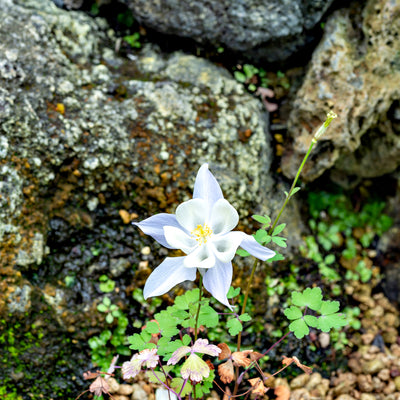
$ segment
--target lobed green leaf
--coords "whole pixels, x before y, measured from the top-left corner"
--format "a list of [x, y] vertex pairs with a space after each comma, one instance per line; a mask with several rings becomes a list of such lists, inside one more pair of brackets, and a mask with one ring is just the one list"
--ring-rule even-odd
[[294, 321], [289, 325], [289, 330], [293, 332], [295, 336], [299, 339], [301, 339], [305, 336], [309, 334], [309, 328], [306, 323], [303, 319], [298, 319]]
[[298, 292], [293, 292], [291, 298], [292, 296], [292, 301], [294, 305], [301, 307], [307, 307], [317, 312], [320, 308], [322, 303], [322, 293], [319, 287], [309, 288], [305, 289], [302, 293]]
[[258, 222], [262, 224], [270, 225], [271, 220], [268, 216], [254, 215], [251, 217]]
[[301, 318], [303, 315], [303, 313], [300, 308], [299, 308], [295, 306], [290, 306], [289, 308], [285, 309], [284, 314], [289, 320], [293, 320]]
[[228, 330], [230, 334], [230, 335], [235, 336], [239, 334], [243, 329], [242, 324], [237, 318], [233, 318], [229, 320], [228, 319], [227, 324]]
[[231, 299], [239, 295], [241, 290], [241, 288], [240, 287], [234, 288], [231, 286], [228, 291], [227, 296], [228, 299]]
[[348, 324], [348, 320], [347, 320], [345, 315], [340, 313], [336, 313], [334, 314], [324, 315], [318, 318], [318, 324], [317, 328], [324, 332], [329, 332], [332, 328], [336, 328], [337, 329], [344, 326]]
[[281, 224], [275, 227], [274, 232], [273, 230], [272, 236], [275, 236], [282, 232], [283, 230], [286, 226], [286, 224], [284, 223]]
[[241, 315], [240, 314], [239, 319], [243, 322], [247, 322], [251, 320], [252, 319], [250, 315], [247, 313], [245, 313]]

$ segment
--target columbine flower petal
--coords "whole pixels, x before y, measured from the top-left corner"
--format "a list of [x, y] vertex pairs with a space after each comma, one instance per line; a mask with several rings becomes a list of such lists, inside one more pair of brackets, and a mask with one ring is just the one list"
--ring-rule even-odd
[[183, 356], [184, 356], [191, 351], [191, 348], [188, 346], [182, 346], [175, 351], [170, 358], [167, 363], [167, 365], [174, 365], [178, 363]]
[[199, 170], [195, 180], [193, 198], [195, 199], [199, 198], [205, 200], [210, 210], [216, 201], [220, 199], [223, 199], [223, 195], [220, 186], [215, 178], [208, 169], [208, 164], [203, 164]]
[[221, 262], [225, 263], [229, 262], [235, 257], [236, 251], [242, 240], [242, 236], [234, 234], [237, 232], [230, 232], [224, 235], [213, 239], [211, 245], [213, 246], [214, 254]]
[[153, 271], [147, 280], [145, 285], [143, 294], [145, 299], [149, 297], [162, 295], [168, 291], [177, 284], [187, 280], [192, 281], [196, 279], [196, 269], [188, 268], [183, 264], [186, 257], [168, 257]]
[[197, 245], [197, 243], [195, 239], [187, 234], [181, 229], [171, 226], [164, 226], [164, 232], [165, 238], [168, 243], [171, 247], [175, 249], [179, 249], [186, 253], [190, 253]]
[[221, 353], [221, 349], [218, 347], [209, 343], [207, 339], [198, 339], [194, 344], [192, 347], [192, 352], [196, 352], [210, 355], [211, 356], [217, 356]]
[[199, 246], [193, 251], [185, 257], [184, 261], [184, 265], [188, 268], [203, 268], [207, 269], [212, 268], [215, 266], [216, 259], [212, 251], [211, 246], [207, 245], [208, 244], [204, 244]]
[[177, 220], [175, 215], [171, 214], [161, 213], [150, 217], [138, 223], [134, 223], [134, 225], [138, 226], [144, 233], [151, 236], [158, 242], [164, 246], [171, 249], [172, 247], [168, 243], [165, 238], [163, 227], [166, 226], [172, 226], [176, 227], [181, 228]]
[[202, 199], [192, 199], [182, 203], [177, 207], [176, 212], [176, 217], [179, 224], [190, 232], [197, 228], [198, 225], [203, 225], [206, 221], [208, 214], [208, 207], [206, 202]]
[[242, 232], [234, 232], [235, 234], [239, 234], [242, 236], [242, 240], [239, 247], [241, 247], [255, 257], [263, 261], [265, 261], [270, 258], [272, 258], [275, 254], [275, 252], [261, 245], [255, 240], [253, 236], [248, 235]]
[[203, 378], [207, 378], [210, 372], [210, 368], [205, 361], [195, 354], [191, 354], [187, 359], [182, 366], [181, 371], [180, 370], [183, 379], [190, 379], [191, 381], [198, 382], [202, 381]]
[[232, 279], [232, 266], [231, 262], [226, 263], [222, 263], [217, 258], [216, 262], [215, 267], [207, 270], [204, 275], [203, 279], [203, 283], [205, 288], [209, 292], [219, 301], [226, 306], [232, 310], [232, 306], [228, 302], [227, 295]]
[[138, 358], [142, 363], [142, 365], [144, 365], [148, 368], [155, 368], [157, 365], [159, 360], [159, 356], [155, 353], [157, 353], [157, 349], [143, 349], [139, 354]]
[[213, 206], [211, 211], [210, 224], [212, 230], [215, 235], [230, 232], [234, 228], [235, 228], [239, 220], [238, 214], [234, 207], [225, 199], [219, 199]]

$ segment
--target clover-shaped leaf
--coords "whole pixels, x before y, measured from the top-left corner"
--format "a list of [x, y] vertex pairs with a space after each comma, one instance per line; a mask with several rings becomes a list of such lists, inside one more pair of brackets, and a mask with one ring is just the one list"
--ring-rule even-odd
[[290, 320], [293, 320], [301, 318], [303, 315], [301, 309], [295, 306], [292, 306], [290, 307], [284, 311], [285, 316]]
[[324, 301], [321, 306], [320, 311], [321, 315], [318, 320], [317, 328], [324, 332], [329, 332], [333, 328], [339, 328], [348, 324], [348, 322], [345, 315], [337, 312], [339, 309], [340, 304], [336, 301]]
[[217, 326], [219, 321], [219, 316], [217, 312], [210, 306], [206, 305], [202, 307], [201, 306], [200, 310], [198, 322], [201, 325], [203, 325], [209, 328]]
[[234, 288], [231, 286], [228, 291], [227, 296], [228, 299], [231, 299], [239, 295], [241, 290], [241, 288], [240, 287]]
[[289, 326], [289, 330], [292, 331], [297, 338], [300, 339], [309, 334], [309, 327], [317, 327], [318, 321], [316, 317], [311, 315], [307, 315], [303, 316], [303, 314], [300, 308], [295, 306], [292, 306], [284, 311], [285, 316], [290, 320], [293, 320]]
[[229, 320], [228, 320], [226, 325], [228, 328], [230, 335], [235, 336], [239, 334], [243, 329], [241, 322], [237, 318], [233, 318]]
[[243, 322], [247, 322], [251, 320], [252, 319], [250, 315], [247, 313], [245, 313], [241, 315], [240, 314], [239, 319]]
[[301, 307], [305, 306], [315, 311], [319, 310], [322, 304], [322, 293], [319, 287], [309, 288], [305, 289], [302, 293], [296, 292], [292, 293], [292, 301], [294, 305]]
[[327, 315], [335, 313], [339, 310], [340, 306], [340, 303], [337, 301], [323, 301], [321, 307], [319, 311], [322, 315]]
[[289, 330], [292, 331], [297, 338], [300, 339], [309, 334], [309, 328], [305, 321], [301, 318], [294, 321], [289, 325]]

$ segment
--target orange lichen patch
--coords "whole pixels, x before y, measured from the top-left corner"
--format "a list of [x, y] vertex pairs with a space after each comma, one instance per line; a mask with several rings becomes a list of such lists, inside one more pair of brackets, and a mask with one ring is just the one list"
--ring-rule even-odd
[[238, 131], [238, 136], [240, 141], [245, 143], [246, 142], [249, 140], [253, 132], [252, 133], [251, 129], [247, 129], [243, 131], [241, 130]]
[[58, 209], [64, 207], [67, 202], [69, 199], [74, 188], [74, 185], [68, 183], [64, 183], [59, 186], [51, 202], [50, 206], [50, 210]]
[[65, 108], [64, 104], [60, 103], [57, 103], [56, 107], [56, 111], [64, 115], [65, 112]]
[[7, 266], [3, 265], [3, 259], [0, 265], [0, 316], [7, 312], [6, 307], [7, 300], [14, 291], [18, 284], [19, 286], [23, 280], [20, 272], [15, 270], [10, 264]]
[[58, 103], [54, 104], [49, 102], [47, 102], [47, 114], [49, 118], [49, 119], [53, 120], [53, 122], [58, 119], [60, 114], [63, 115], [65, 114], [65, 107], [62, 103]]

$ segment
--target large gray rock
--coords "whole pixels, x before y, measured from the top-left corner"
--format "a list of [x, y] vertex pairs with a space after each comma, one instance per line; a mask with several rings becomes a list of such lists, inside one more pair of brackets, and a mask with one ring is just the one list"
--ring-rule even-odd
[[[266, 203], [261, 190], [272, 186], [268, 173], [271, 158], [266, 115], [259, 102], [245, 93], [242, 86], [233, 80], [227, 72], [202, 59], [177, 53], [164, 57], [149, 45], [132, 61], [120, 58], [104, 44], [114, 39], [105, 36], [106, 26], [103, 20], [93, 20], [78, 12], [68, 13], [57, 8], [50, 2], [24, 1], [22, 7], [3, 0], [0, 4], [2, 14], [0, 50], [0, 139], [3, 164], [0, 171], [4, 178], [1, 184], [0, 234], [14, 235], [15, 258], [25, 264], [39, 262], [43, 254], [36, 248], [34, 257], [27, 255], [33, 248], [33, 240], [22, 240], [18, 233], [27, 222], [21, 211], [28, 206], [38, 213], [35, 224], [31, 224], [31, 238], [39, 233], [46, 237], [47, 214], [65, 213], [66, 205], [73, 200], [93, 212], [98, 204], [97, 196], [114, 188], [117, 181], [120, 187], [134, 183], [139, 194], [138, 203], [156, 210], [162, 208], [172, 211], [179, 200], [188, 198], [197, 168], [207, 161], [219, 179], [227, 197], [246, 216], [250, 204]], [[40, 203], [39, 193], [46, 198], [47, 206]]]
[[192, 1], [182, 0], [123, 0], [132, 10], [135, 17], [143, 24], [160, 32], [193, 39], [201, 43], [209, 43], [243, 53], [259, 60], [276, 61], [286, 59], [303, 46], [309, 38], [305, 31], [314, 27], [319, 21], [333, 1], [309, 0], [234, 0], [222, 0], [211, 2], [207, 0]]
[[[60, 10], [50, 1], [35, 0], [13, 1], [0, 0], [0, 277], [0, 316], [15, 343], [28, 343], [27, 347], [18, 347], [17, 356], [9, 360], [8, 343], [0, 349], [0, 358], [7, 361], [0, 373], [0, 380], [6, 389], [17, 387], [18, 392], [55, 398], [74, 384], [59, 377], [77, 375], [76, 384], [82, 383], [79, 371], [89, 367], [87, 357], [82, 348], [90, 337], [108, 327], [96, 307], [103, 295], [99, 288], [100, 276], [105, 274], [115, 280], [115, 290], [108, 295], [122, 308], [132, 301], [132, 291], [142, 287], [151, 270], [167, 254], [149, 238], [144, 238], [129, 223], [129, 214], [142, 219], [152, 213], [164, 211], [173, 212], [178, 203], [190, 197], [196, 172], [201, 163], [207, 162], [221, 184], [227, 198], [245, 218], [257, 207], [264, 213], [275, 209], [283, 194], [275, 194], [269, 171], [272, 155], [267, 128], [268, 116], [259, 101], [252, 97], [224, 70], [202, 59], [177, 53], [164, 57], [154, 46], [147, 46], [130, 60], [119, 57], [113, 50], [115, 38], [103, 20], [90, 18], [83, 13]], [[135, 321], [146, 304], [138, 303], [132, 308]], [[46, 375], [46, 383], [40, 376], [43, 370], [53, 372]], [[151, 245], [151, 252], [143, 248]]]
[[301, 160], [306, 152], [311, 140], [312, 134], [323, 121], [328, 110], [333, 108], [338, 116], [318, 145], [313, 157], [307, 164], [303, 174], [304, 180], [312, 180], [320, 176], [328, 169], [332, 169], [332, 178], [343, 186], [350, 186], [357, 183], [360, 179], [380, 176], [394, 171], [400, 164], [400, 112], [399, 108], [400, 92], [398, 83], [400, 78], [400, 64], [399, 60], [400, 44], [398, 37], [400, 33], [400, 4], [386, 0], [374, 1], [370, 0], [360, 14], [359, 10], [342, 10], [335, 13], [327, 22], [324, 37], [314, 53], [302, 87], [297, 93], [289, 123], [289, 134], [293, 140], [293, 147], [287, 146], [287, 151], [283, 158], [282, 169], [286, 176], [293, 177]]

